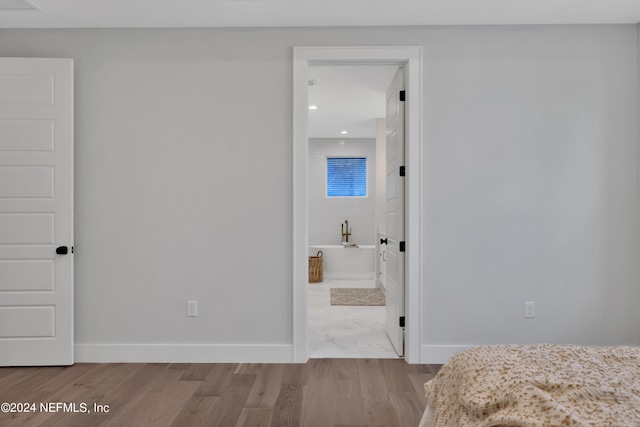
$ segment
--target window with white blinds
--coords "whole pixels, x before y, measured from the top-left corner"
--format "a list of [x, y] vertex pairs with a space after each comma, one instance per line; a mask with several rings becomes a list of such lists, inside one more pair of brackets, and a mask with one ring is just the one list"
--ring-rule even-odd
[[367, 197], [367, 159], [363, 157], [327, 157], [327, 197]]

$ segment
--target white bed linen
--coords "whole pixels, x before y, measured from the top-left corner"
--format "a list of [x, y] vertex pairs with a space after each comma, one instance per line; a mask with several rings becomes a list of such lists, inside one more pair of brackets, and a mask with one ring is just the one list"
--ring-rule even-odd
[[424, 427], [495, 427], [499, 426], [536, 427], [560, 426], [575, 427], [640, 427], [640, 347], [590, 347], [540, 344], [536, 345], [513, 345], [476, 347], [456, 354], [439, 371], [435, 378], [425, 384], [426, 399], [431, 414], [424, 414]]

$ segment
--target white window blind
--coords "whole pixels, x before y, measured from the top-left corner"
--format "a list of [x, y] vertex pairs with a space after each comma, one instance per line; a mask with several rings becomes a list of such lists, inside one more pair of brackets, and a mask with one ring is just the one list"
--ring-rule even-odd
[[327, 197], [367, 197], [367, 159], [360, 157], [329, 157], [327, 160]]

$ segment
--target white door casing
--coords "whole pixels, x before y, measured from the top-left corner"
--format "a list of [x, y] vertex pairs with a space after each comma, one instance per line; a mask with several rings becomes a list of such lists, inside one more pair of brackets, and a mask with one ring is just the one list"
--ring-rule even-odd
[[67, 59], [16, 58], [0, 58], [0, 366], [73, 365], [74, 324], [73, 319], [73, 60]]
[[422, 322], [421, 303], [421, 252], [423, 243], [421, 237], [421, 188], [422, 80], [422, 48], [418, 46], [320, 46], [316, 47], [293, 47], [293, 159], [292, 290], [293, 319], [292, 338], [292, 362], [305, 363], [308, 359], [308, 308], [307, 304], [308, 270], [308, 206], [307, 197], [308, 175], [308, 67], [319, 65], [391, 65], [404, 66], [406, 95], [405, 108], [405, 156], [406, 160], [405, 195], [405, 232], [407, 237], [405, 259], [405, 360], [409, 363], [421, 363], [421, 326]]
[[387, 91], [386, 102], [386, 207], [387, 216], [386, 227], [387, 236], [385, 289], [386, 297], [386, 328], [387, 334], [398, 356], [404, 356], [404, 322], [400, 326], [400, 318], [404, 316], [404, 250], [399, 247], [405, 243], [404, 216], [404, 176], [400, 176], [400, 168], [404, 166], [404, 99], [400, 100], [400, 94], [404, 89], [404, 70], [401, 66], [396, 73]]

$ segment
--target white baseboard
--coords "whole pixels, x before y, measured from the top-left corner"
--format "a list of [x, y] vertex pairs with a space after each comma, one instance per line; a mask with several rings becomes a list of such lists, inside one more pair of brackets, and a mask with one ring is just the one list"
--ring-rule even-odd
[[[289, 345], [218, 345], [196, 344], [75, 344], [75, 363], [82, 363], [293, 363], [293, 347]], [[421, 347], [420, 363], [427, 364], [444, 364], [454, 355], [460, 351], [474, 347], [473, 345], [425, 345]]]
[[376, 278], [375, 272], [371, 273], [324, 273], [323, 275], [324, 279], [329, 280], [372, 280]]
[[421, 352], [420, 359], [422, 364], [444, 364], [454, 355], [459, 352], [476, 346], [472, 345], [423, 345], [421, 348]]
[[293, 363], [293, 345], [218, 345], [196, 344], [75, 344], [75, 363], [82, 363]]

